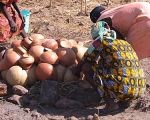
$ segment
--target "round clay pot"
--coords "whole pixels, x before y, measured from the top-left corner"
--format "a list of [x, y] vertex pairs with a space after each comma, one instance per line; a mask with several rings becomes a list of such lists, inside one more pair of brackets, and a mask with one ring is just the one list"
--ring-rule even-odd
[[20, 55], [16, 53], [16, 52], [11, 49], [10, 49], [8, 50], [7, 50], [4, 56], [4, 60], [7, 65], [7, 68], [12, 67], [12, 66], [17, 64], [18, 60], [20, 59]]
[[31, 34], [30, 39], [32, 40], [32, 44], [31, 45], [33, 46], [38, 45], [42, 45], [42, 44], [44, 40], [44, 36], [40, 34]]
[[34, 62], [34, 58], [30, 55], [28, 54], [24, 54], [19, 60], [19, 62], [20, 66], [26, 70], [30, 68]]
[[62, 39], [58, 40], [59, 46], [63, 48], [72, 48], [72, 47], [71, 43], [67, 40], [69, 39], [64, 38], [60, 38]]
[[31, 33], [30, 39], [35, 40], [39, 39], [37, 40], [43, 40], [44, 38], [44, 36], [40, 34], [34, 34], [36, 33], [32, 34]]
[[12, 86], [16, 85], [20, 85], [25, 86], [27, 82], [27, 72], [24, 70], [19, 66], [13, 66], [7, 70], [6, 77], [6, 81]]
[[70, 43], [72, 47], [77, 46], [78, 45], [77, 41], [76, 41], [72, 39], [71, 39], [67, 41], [71, 42]]
[[57, 54], [55, 52], [51, 51], [47, 51], [43, 53], [42, 54], [40, 57], [41, 62], [52, 64], [55, 64], [57, 62], [58, 58]]
[[37, 77], [35, 73], [35, 72], [37, 66], [33, 64], [27, 71], [28, 78], [27, 79], [27, 85], [32, 85], [37, 81]]
[[45, 63], [39, 63], [36, 69], [36, 72], [35, 72], [38, 79], [41, 80], [46, 80], [52, 77], [53, 73], [53, 66], [51, 64]]
[[43, 42], [42, 46], [46, 48], [48, 48], [54, 50], [58, 49], [58, 44], [56, 40], [52, 39], [45, 39], [45, 42]]
[[31, 45], [31, 46], [42, 45], [42, 40], [38, 39], [33, 39]]
[[44, 47], [43, 46], [35, 45], [37, 46], [32, 46], [29, 50], [29, 54], [34, 57], [36, 63], [39, 62], [41, 54], [44, 52]]
[[72, 65], [75, 64], [76, 58], [76, 56], [73, 50], [69, 48], [58, 48], [56, 51], [57, 56], [58, 54], [58, 59], [61, 64], [67, 67]]

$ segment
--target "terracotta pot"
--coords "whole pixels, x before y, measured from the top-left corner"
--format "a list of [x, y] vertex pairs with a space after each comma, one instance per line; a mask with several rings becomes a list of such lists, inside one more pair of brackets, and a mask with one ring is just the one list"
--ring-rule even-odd
[[7, 50], [4, 56], [4, 60], [7, 65], [7, 68], [13, 67], [12, 66], [17, 64], [19, 59], [20, 59], [20, 55], [16, 53], [16, 52], [11, 49]]
[[21, 42], [21, 45], [25, 47], [27, 49], [29, 49], [31, 46], [32, 40], [28, 38], [24, 38]]
[[28, 54], [24, 54], [19, 60], [19, 62], [20, 66], [26, 70], [30, 68], [34, 62], [34, 58], [30, 55]]
[[41, 54], [44, 52], [44, 47], [42, 46], [36, 45], [38, 46], [32, 46], [29, 50], [29, 54], [34, 57], [36, 63], [39, 62]]
[[32, 67], [27, 70], [27, 74], [28, 76], [27, 80], [27, 84], [30, 85], [34, 84], [37, 80], [37, 75], [36, 77], [35, 71], [37, 66], [36, 65], [32, 65]]
[[36, 75], [39, 80], [46, 80], [51, 78], [53, 74], [53, 66], [51, 64], [45, 63], [39, 63], [36, 69]]
[[27, 82], [27, 72], [24, 70], [19, 66], [11, 66], [13, 67], [9, 68], [6, 74], [6, 81], [12, 86], [16, 85], [20, 85], [25, 86]]
[[70, 66], [74, 64], [75, 64], [76, 58], [76, 56], [73, 50], [69, 48], [59, 48], [56, 50], [56, 55], [57, 53], [59, 61], [62, 65], [66, 66]]
[[77, 46], [78, 45], [77, 41], [76, 41], [72, 39], [71, 39], [67, 41], [71, 42], [70, 43], [72, 47]]
[[58, 58], [57, 54], [55, 52], [49, 51], [47, 51], [43, 53], [42, 54], [40, 57], [41, 62], [52, 64], [55, 64], [57, 62]]
[[40, 34], [31, 34], [30, 38], [32, 41], [32, 46], [38, 45], [42, 45], [42, 44], [44, 40], [44, 36]]
[[42, 46], [46, 48], [53, 49], [51, 50], [56, 50], [58, 48], [58, 44], [56, 40], [52, 39], [45, 39], [45, 42], [43, 42]]
[[31, 45], [31, 46], [42, 45], [42, 43], [43, 41], [39, 39], [33, 39]]
[[58, 40], [59, 46], [63, 48], [72, 48], [72, 47], [71, 43], [67, 40], [69, 39], [64, 38], [60, 38], [62, 39]]
[[30, 39], [35, 40], [43, 40], [44, 38], [45, 37], [41, 34], [31, 34]]
[[88, 48], [86, 47], [77, 45], [76, 47], [73, 47], [74, 52], [75, 52], [77, 57], [77, 61], [80, 62], [82, 59]]

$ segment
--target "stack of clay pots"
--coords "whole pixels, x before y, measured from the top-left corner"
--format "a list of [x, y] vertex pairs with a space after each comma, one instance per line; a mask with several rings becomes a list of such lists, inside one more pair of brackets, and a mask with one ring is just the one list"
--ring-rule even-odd
[[83, 46], [84, 42], [77, 42], [74, 40], [70, 40], [63, 38], [57, 40], [50, 38], [52, 39], [45, 39], [43, 35], [39, 34], [32, 34], [28, 39], [13, 41], [10, 49], [2, 51], [0, 54], [0, 68], [1, 74], [4, 80], [6, 80], [9, 84], [13, 86], [16, 85], [20, 85], [24, 86], [26, 85], [35, 83], [38, 80], [51, 80], [66, 81], [70, 81], [79, 79], [79, 78], [73, 75], [71, 70], [70, 68], [78, 63], [82, 58], [87, 49], [87, 48]]

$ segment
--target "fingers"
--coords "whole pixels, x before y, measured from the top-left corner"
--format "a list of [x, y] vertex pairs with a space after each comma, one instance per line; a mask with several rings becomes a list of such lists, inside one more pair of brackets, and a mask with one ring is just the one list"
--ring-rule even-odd
[[11, 28], [11, 32], [14, 33], [17, 31], [17, 27], [16, 26], [12, 26]]

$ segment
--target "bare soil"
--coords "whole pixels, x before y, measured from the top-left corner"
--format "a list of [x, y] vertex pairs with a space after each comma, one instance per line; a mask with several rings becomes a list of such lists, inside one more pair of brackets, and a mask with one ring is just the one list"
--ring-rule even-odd
[[[81, 13], [81, 0], [52, 0], [52, 4], [50, 6], [50, 0], [22, 0], [19, 6], [23, 9], [28, 9], [31, 11], [30, 28], [30, 33], [39, 33], [43, 34], [47, 38], [51, 37], [58, 38], [65, 37], [69, 39], [74, 39], [79, 41], [91, 39], [90, 34], [90, 28], [91, 24], [89, 17], [89, 13], [92, 9], [95, 6], [102, 3], [106, 5], [106, 2], [101, 2], [101, 0], [88, 0], [87, 5], [87, 14], [84, 13], [84, 7], [83, 9], [83, 13]], [[147, 91], [145, 95], [137, 100], [133, 102], [133, 104], [127, 109], [116, 114], [108, 115], [102, 115], [98, 113], [98, 107], [85, 108], [81, 109], [58, 109], [54, 107], [46, 106], [39, 106], [28, 108], [24, 108], [6, 101], [5, 99], [0, 99], [0, 120], [36, 120], [61, 120], [68, 119], [74, 115], [77, 119], [86, 119], [90, 115], [99, 114], [101, 120], [110, 120], [108, 119], [115, 120], [150, 120], [150, 58], [140, 61], [143, 67], [147, 78]], [[121, 4], [125, 4], [127, 0], [110, 0], [109, 4], [105, 7], [112, 7], [117, 6]]]

